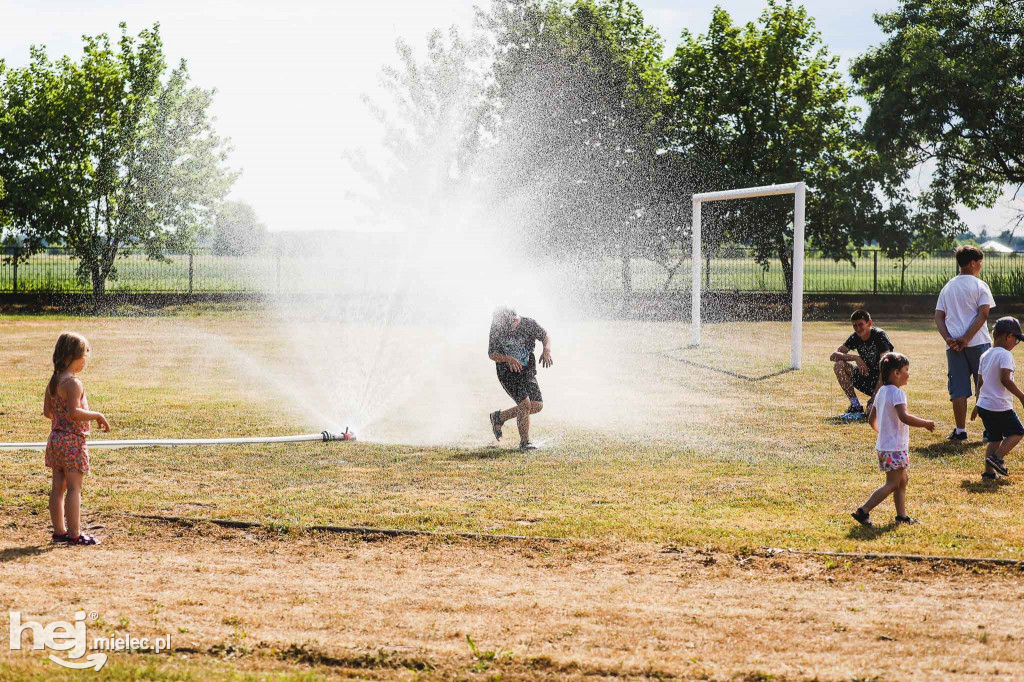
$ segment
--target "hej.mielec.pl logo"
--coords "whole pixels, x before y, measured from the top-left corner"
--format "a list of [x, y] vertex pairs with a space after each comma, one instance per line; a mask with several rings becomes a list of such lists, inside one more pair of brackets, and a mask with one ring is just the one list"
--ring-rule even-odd
[[[95, 637], [89, 647], [86, 629], [86, 619], [96, 620], [97, 616], [94, 612], [87, 615], [85, 611], [76, 611], [74, 622], [54, 621], [45, 626], [35, 621], [22, 621], [21, 613], [12, 611], [10, 615], [10, 650], [22, 650], [22, 635], [27, 631], [32, 635], [32, 649], [66, 652], [67, 660], [50, 653], [49, 661], [67, 668], [80, 669], [93, 668], [97, 671], [101, 670], [108, 658], [104, 651], [150, 650], [157, 654], [170, 648], [171, 640], [170, 635], [155, 638], [109, 637]], [[85, 655], [90, 648], [94, 651]]]

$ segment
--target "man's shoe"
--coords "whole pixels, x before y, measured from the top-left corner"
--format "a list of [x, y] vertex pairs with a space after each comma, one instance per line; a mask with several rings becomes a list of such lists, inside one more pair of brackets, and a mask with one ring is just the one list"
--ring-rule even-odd
[[531, 451], [538, 450], [537, 446], [528, 441], [522, 441], [519, 447], [520, 451]]
[[913, 525], [918, 523], [918, 519], [908, 516], [901, 516], [897, 515], [895, 518], [896, 525], [904, 524], [909, 525]]
[[947, 438], [948, 441], [955, 442], [963, 442], [967, 441], [968, 437], [966, 431], [958, 433], [955, 428]]
[[998, 478], [994, 472], [983, 472], [980, 477], [984, 480], [995, 480]]
[[851, 405], [847, 411], [839, 417], [845, 421], [855, 421], [864, 418], [866, 415], [864, 408], [859, 405], [855, 407]]
[[1001, 475], [1008, 476], [1009, 472], [1003, 461], [993, 456], [988, 456], [985, 461], [990, 466]]
[[502, 437], [502, 425], [500, 421], [500, 411], [495, 411], [489, 415], [493, 433], [496, 439], [500, 441]]
[[869, 513], [864, 511], [862, 508], [858, 508], [857, 511], [851, 514], [853, 518], [863, 525], [869, 527], [874, 526], [873, 522], [869, 519]]

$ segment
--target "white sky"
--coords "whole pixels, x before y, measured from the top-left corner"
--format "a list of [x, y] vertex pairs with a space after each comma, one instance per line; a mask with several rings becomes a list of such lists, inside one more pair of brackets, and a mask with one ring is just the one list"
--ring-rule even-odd
[[[158, 21], [169, 64], [185, 56], [195, 84], [217, 90], [213, 107], [218, 132], [232, 139], [231, 165], [244, 170], [230, 197], [250, 203], [271, 230], [354, 229], [344, 197], [345, 189], [359, 182], [342, 158], [343, 151], [362, 147], [373, 153], [380, 131], [360, 100], [362, 93], [374, 94], [381, 65], [395, 60], [394, 43], [400, 36], [419, 48], [430, 29], [472, 24], [473, 0], [282, 1], [250, 0], [121, 0], [0, 0], [0, 56], [10, 67], [27, 64], [30, 44], [45, 45], [51, 57], [81, 54], [81, 34], [119, 36], [118, 23], [125, 20], [132, 35]], [[844, 71], [851, 59], [884, 38], [870, 15], [896, 7], [898, 1], [838, 2], [834, 0], [804, 0], [831, 52], [842, 57]], [[691, 0], [682, 8], [683, 0], [636, 0], [648, 22], [658, 29], [671, 52], [683, 27], [699, 34], [706, 31], [714, 4], [721, 4], [738, 23], [755, 20], [765, 6], [763, 0]], [[971, 228], [999, 232], [1012, 214], [1003, 198], [997, 208], [963, 214]]]

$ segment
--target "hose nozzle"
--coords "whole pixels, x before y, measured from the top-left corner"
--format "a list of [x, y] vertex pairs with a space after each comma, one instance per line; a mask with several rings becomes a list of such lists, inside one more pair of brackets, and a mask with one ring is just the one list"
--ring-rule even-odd
[[347, 426], [343, 433], [330, 432], [325, 430], [322, 433], [323, 442], [336, 441], [355, 441], [356, 437], [354, 433], [350, 431]]

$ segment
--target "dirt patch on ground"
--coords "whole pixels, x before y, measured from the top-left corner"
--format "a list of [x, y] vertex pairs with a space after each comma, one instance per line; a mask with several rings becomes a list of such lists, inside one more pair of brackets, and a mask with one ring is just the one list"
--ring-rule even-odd
[[[1023, 634], [1024, 582], [1019, 568], [937, 562], [867, 561], [780, 554], [733, 555], [709, 550], [633, 544], [613, 546], [585, 543], [499, 542], [423, 537], [388, 538], [318, 533], [226, 529], [206, 524], [192, 526], [119, 517], [94, 520], [104, 544], [93, 548], [51, 547], [44, 519], [8, 521], [0, 538], [1, 607], [40, 622], [71, 619], [76, 609], [97, 613], [88, 635], [172, 636], [172, 651], [147, 663], [170, 666], [184, 660], [243, 669], [313, 670], [337, 675], [508, 678], [637, 676], [724, 679], [968, 678], [1019, 679], [1024, 675]], [[39, 670], [40, 652], [2, 652], [9, 672]], [[131, 656], [113, 653], [111, 664]]]

